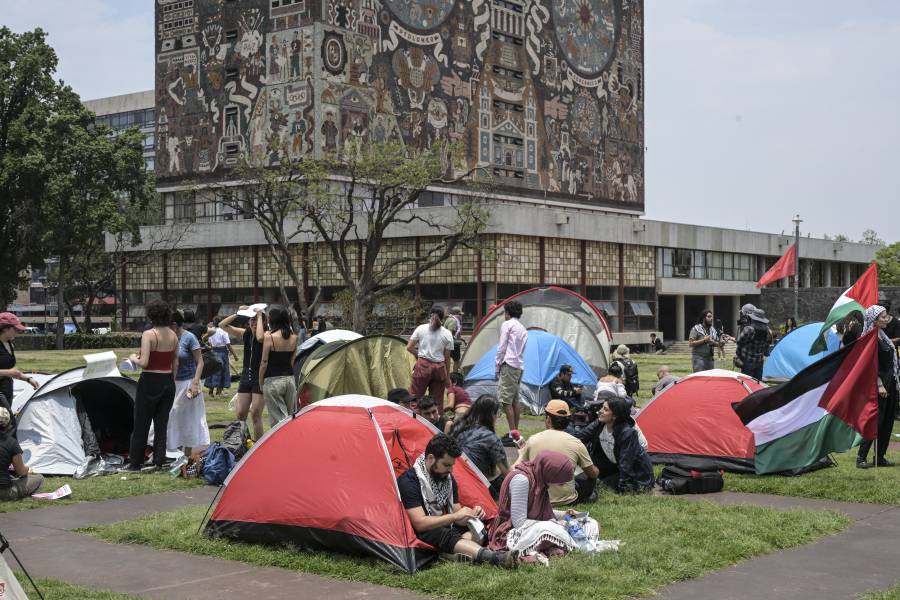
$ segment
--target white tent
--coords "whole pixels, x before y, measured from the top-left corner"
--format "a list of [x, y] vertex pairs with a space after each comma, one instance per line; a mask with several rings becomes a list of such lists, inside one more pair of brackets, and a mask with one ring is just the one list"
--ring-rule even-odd
[[17, 419], [17, 437], [22, 448], [24, 460], [35, 472], [54, 475], [72, 475], [86, 459], [85, 445], [96, 445], [102, 452], [127, 455], [133, 424], [134, 399], [137, 385], [135, 380], [118, 375], [93, 378], [85, 378], [86, 367], [79, 367], [53, 376], [42, 375], [35, 377], [41, 384], [37, 390], [18, 388], [12, 407]]

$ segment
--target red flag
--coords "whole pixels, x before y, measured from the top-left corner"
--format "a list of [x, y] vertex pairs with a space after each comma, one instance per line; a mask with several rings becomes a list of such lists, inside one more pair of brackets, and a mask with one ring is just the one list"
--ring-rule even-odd
[[756, 287], [760, 288], [774, 282], [786, 277], [796, 275], [796, 244], [792, 244], [787, 251], [763, 276], [757, 283]]
[[874, 440], [878, 434], [877, 358], [878, 344], [878, 333], [873, 330], [855, 342], [849, 354], [836, 371], [820, 400], [819, 406], [842, 420], [868, 440]]
[[857, 301], [865, 309], [878, 303], [878, 286], [877, 263], [873, 262], [869, 267], [851, 288], [846, 291], [844, 295], [853, 300]]

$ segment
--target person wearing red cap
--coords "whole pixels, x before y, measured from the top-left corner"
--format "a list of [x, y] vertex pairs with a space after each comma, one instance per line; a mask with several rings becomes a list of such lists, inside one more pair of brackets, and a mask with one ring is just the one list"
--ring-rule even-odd
[[[0, 405], [11, 411], [11, 406], [13, 399], [13, 378], [28, 382], [33, 388], [37, 389], [38, 383], [35, 379], [25, 376], [16, 366], [15, 348], [13, 342], [18, 333], [25, 331], [25, 328], [15, 314], [8, 312], [2, 312], [0, 316], [0, 392], [3, 396]], [[9, 429], [14, 432], [16, 424], [13, 416]]]

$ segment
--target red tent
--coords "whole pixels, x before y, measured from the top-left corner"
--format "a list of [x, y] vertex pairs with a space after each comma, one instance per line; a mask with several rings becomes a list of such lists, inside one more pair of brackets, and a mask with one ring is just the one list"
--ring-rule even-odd
[[[411, 574], [435, 557], [431, 547], [417, 539], [399, 496], [396, 479], [412, 465], [438, 430], [430, 423], [398, 405], [366, 396], [344, 395], [314, 403], [266, 433], [232, 471], [206, 529], [209, 534], [258, 543], [291, 543], [302, 549], [323, 550], [380, 557]], [[481, 472], [463, 456], [455, 465], [453, 475], [459, 486], [460, 503], [467, 506], [482, 506], [490, 520], [498, 513]]]
[[648, 451], [654, 463], [671, 463], [681, 458], [692, 456], [713, 459], [721, 469], [737, 472], [754, 472], [755, 446], [753, 435], [741, 422], [731, 405], [764, 386], [754, 379], [736, 372], [717, 369], [691, 374], [668, 388], [646, 405], [636, 419], [648, 442]]

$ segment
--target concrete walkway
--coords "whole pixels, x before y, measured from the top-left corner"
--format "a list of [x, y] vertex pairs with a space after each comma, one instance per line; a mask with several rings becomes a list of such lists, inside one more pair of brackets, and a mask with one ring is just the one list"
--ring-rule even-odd
[[900, 578], [900, 506], [848, 503], [766, 495], [725, 492], [703, 496], [682, 496], [697, 501], [711, 501], [722, 505], [751, 504], [782, 510], [798, 508], [816, 510], [836, 510], [844, 513], [854, 521], [842, 532], [807, 545], [762, 556], [693, 580], [672, 584], [662, 589], [656, 597], [666, 600], [694, 600], [713, 597], [718, 600], [790, 599], [841, 600], [852, 599], [866, 592], [890, 589]]
[[[0, 528], [32, 576], [53, 578], [90, 588], [105, 589], [150, 599], [183, 600], [221, 600], [225, 598], [284, 600], [302, 598], [325, 598], [339, 600], [416, 600], [422, 598], [412, 593], [381, 586], [325, 578], [284, 569], [259, 567], [239, 562], [216, 559], [134, 545], [113, 544], [68, 530], [132, 519], [147, 513], [169, 511], [193, 504], [208, 505], [215, 493], [215, 488], [206, 487], [186, 492], [176, 492], [0, 514]], [[12, 567], [14, 560], [6, 556]]]

